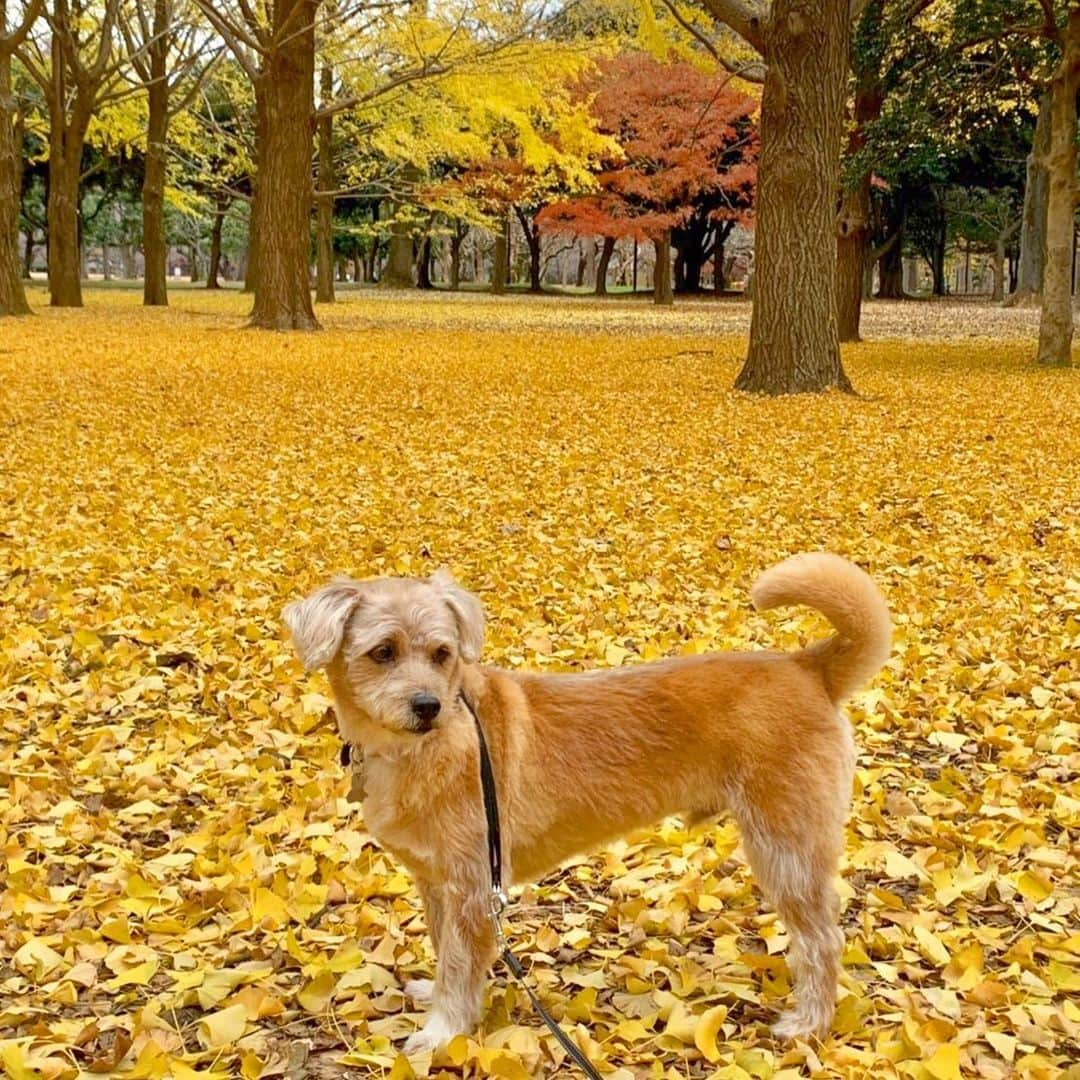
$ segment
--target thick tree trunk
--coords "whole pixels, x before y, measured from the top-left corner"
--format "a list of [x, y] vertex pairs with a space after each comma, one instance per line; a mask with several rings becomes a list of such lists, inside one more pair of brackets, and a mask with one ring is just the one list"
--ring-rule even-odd
[[413, 286], [413, 240], [409, 226], [405, 223], [394, 220], [391, 224], [387, 260], [379, 279], [382, 285], [394, 288], [408, 288]]
[[[392, 288], [409, 288], [413, 286], [414, 245], [411, 227], [407, 222], [398, 220], [398, 213], [402, 204], [394, 204], [386, 263], [379, 277], [380, 285]], [[411, 167], [403, 171], [405, 183], [415, 182], [418, 172]]]
[[1050, 147], [1047, 162], [1049, 179], [1046, 224], [1046, 255], [1037, 362], [1052, 366], [1070, 366], [1073, 323], [1071, 296], [1075, 209], [1076, 205], [1077, 131], [1076, 99], [1080, 84], [1080, 7], [1072, 6], [1063, 35], [1062, 55], [1051, 81]]
[[672, 282], [671, 249], [671, 230], [664, 230], [659, 237], [654, 240], [655, 261], [654, 274], [654, 304], [668, 306], [673, 305], [674, 297]]
[[595, 284], [594, 289], [595, 295], [601, 296], [607, 294], [607, 278], [609, 265], [615, 248], [615, 237], [604, 237], [600, 254], [597, 260]]
[[761, 151], [758, 172], [755, 289], [748, 357], [735, 383], [738, 389], [773, 394], [852, 388], [840, 360], [837, 325], [835, 224], [850, 27], [849, 0], [822, 0], [811, 16], [799, 0], [774, 0], [763, 34], [767, 73], [761, 107]]
[[500, 296], [506, 291], [509, 267], [509, 219], [507, 218], [501, 225], [495, 236], [492, 267], [491, 292]]
[[[702, 252], [699, 248], [684, 250], [682, 257], [682, 282], [681, 291], [692, 293], [701, 292], [701, 279], [704, 262]], [[675, 286], [678, 290], [678, 282]]]
[[151, 80], [147, 87], [148, 97], [147, 145], [142, 190], [144, 273], [143, 304], [147, 306], [164, 306], [168, 305], [166, 260], [167, 252], [164, 223], [164, 203], [167, 160], [167, 144], [169, 93], [167, 62], [168, 47], [169, 7], [167, 0], [154, 0], [153, 38], [148, 47]]
[[[21, 144], [21, 126], [15, 123], [16, 103], [12, 92], [11, 73], [11, 53], [0, 45], [0, 317], [30, 314], [20, 271], [20, 261], [18, 249], [22, 149]], [[0, 38], [7, 28], [4, 2], [0, 0]]]
[[274, 18], [284, 38], [266, 55], [255, 93], [263, 99], [265, 111], [264, 139], [258, 149], [258, 184], [255, 205], [258, 266], [250, 325], [257, 328], [310, 330], [318, 328], [312, 304], [310, 284], [310, 247], [312, 196], [311, 169], [313, 146], [314, 71], [315, 67], [314, 25], [318, 0], [298, 0], [298, 4], [274, 4]]
[[222, 234], [224, 220], [231, 200], [227, 194], [218, 192], [215, 197], [215, 210], [211, 233], [211, 244], [207, 274], [206, 289], [215, 290], [220, 288], [219, 278], [222, 252]]
[[1019, 259], [1016, 284], [1007, 301], [1009, 305], [1031, 303], [1041, 295], [1046, 253], [1047, 203], [1049, 186], [1048, 171], [1051, 131], [1051, 94], [1047, 93], [1042, 96], [1031, 150], [1027, 159]]
[[[333, 273], [333, 245], [334, 183], [332, 115], [325, 115], [318, 119], [318, 182], [316, 237], [316, 302], [329, 303], [335, 301]], [[320, 97], [324, 107], [333, 97], [333, 73], [330, 65], [323, 65], [320, 75]]]
[[842, 204], [837, 241], [837, 319], [838, 337], [841, 342], [856, 342], [860, 340], [861, 311], [864, 292], [864, 273], [867, 260], [869, 200], [869, 175], [864, 182], [860, 179], [857, 189], [845, 194]]
[[[74, 163], [69, 162], [65, 144], [67, 140], [61, 134], [58, 147], [56, 138], [52, 142], [57, 151], [50, 156], [47, 206], [48, 228], [48, 269], [51, 307], [82, 307], [81, 276], [81, 262], [78, 207], [79, 201], [79, 164], [81, 153], [76, 158]], [[80, 152], [82, 144], [81, 136], [69, 133], [69, 139], [77, 139]]]

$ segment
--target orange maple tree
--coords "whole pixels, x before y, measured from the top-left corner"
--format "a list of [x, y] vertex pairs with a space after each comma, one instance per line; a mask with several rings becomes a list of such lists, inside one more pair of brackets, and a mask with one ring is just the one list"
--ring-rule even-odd
[[697, 288], [702, 265], [737, 222], [751, 222], [757, 166], [758, 138], [754, 118], [758, 102], [734, 88], [726, 74], [705, 72], [688, 62], [663, 62], [642, 53], [620, 54], [599, 64], [599, 79], [579, 82], [579, 94], [592, 96], [591, 109], [600, 132], [610, 135], [620, 146], [623, 156], [603, 161], [596, 177], [599, 190], [551, 203], [538, 215], [542, 229], [604, 238], [612, 243], [622, 237], [656, 241], [669, 232], [683, 267], [684, 285]]

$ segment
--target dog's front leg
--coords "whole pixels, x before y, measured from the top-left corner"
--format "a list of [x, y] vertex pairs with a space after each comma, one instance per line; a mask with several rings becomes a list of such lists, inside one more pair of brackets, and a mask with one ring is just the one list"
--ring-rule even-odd
[[[440, 939], [443, 914], [443, 906], [440, 888], [421, 879], [417, 883], [424, 909], [426, 926], [437, 957], [440, 953]], [[422, 1005], [432, 1005], [434, 998], [434, 979], [414, 979], [406, 981], [404, 988], [406, 994], [414, 1003]]]
[[437, 950], [437, 965], [431, 1011], [423, 1028], [408, 1039], [405, 1045], [406, 1055], [437, 1049], [458, 1034], [471, 1032], [479, 1021], [486, 975], [496, 955], [496, 945], [487, 907], [487, 893], [481, 888], [463, 894], [455, 890], [440, 890], [432, 904], [425, 898], [426, 909], [438, 911]]

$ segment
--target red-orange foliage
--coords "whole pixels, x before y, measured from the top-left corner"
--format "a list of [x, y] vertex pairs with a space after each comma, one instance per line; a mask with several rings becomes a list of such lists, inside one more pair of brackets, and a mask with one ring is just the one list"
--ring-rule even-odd
[[605, 162], [597, 177], [600, 191], [550, 204], [538, 217], [544, 229], [591, 236], [655, 238], [666, 229], [678, 228], [697, 215], [711, 222], [730, 220], [749, 221], [752, 212], [758, 145], [757, 130], [753, 120], [758, 101], [732, 88], [728, 75], [704, 73], [688, 62], [663, 63], [646, 54], [622, 54], [599, 64], [599, 79], [579, 85], [580, 95], [595, 95], [590, 106], [600, 131], [613, 137], [623, 150], [623, 160]]

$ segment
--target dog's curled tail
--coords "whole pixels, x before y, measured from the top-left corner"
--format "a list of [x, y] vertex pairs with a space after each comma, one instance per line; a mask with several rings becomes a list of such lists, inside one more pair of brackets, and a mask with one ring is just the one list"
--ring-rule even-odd
[[783, 606], [807, 605], [821, 612], [838, 631], [834, 637], [807, 650], [821, 665], [826, 689], [833, 701], [839, 703], [866, 682], [883, 666], [890, 653], [892, 630], [890, 615], [883, 597], [871, 578], [851, 562], [830, 553], [816, 552], [796, 555], [765, 571], [752, 586], [751, 599], [758, 610], [766, 610]]

